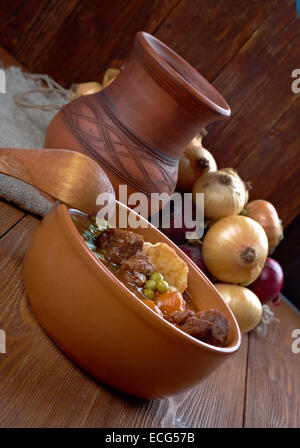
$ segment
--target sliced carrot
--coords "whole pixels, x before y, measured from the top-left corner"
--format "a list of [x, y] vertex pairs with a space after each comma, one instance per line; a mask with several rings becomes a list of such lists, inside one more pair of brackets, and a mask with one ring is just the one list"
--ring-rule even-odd
[[159, 315], [162, 316], [162, 313], [160, 309], [155, 303], [153, 300], [147, 299], [143, 299], [143, 302], [150, 308]]
[[177, 311], [181, 312], [185, 310], [185, 302], [182, 295], [179, 291], [170, 291], [161, 294], [157, 294], [155, 300], [157, 305], [163, 313], [168, 314]]

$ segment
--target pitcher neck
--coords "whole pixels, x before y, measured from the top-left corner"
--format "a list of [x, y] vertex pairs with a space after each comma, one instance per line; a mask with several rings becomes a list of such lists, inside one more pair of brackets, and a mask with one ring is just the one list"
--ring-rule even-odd
[[131, 58], [116, 80], [101, 93], [110, 105], [117, 117], [128, 130], [146, 143], [167, 156], [178, 159], [187, 145], [204, 125], [230, 114], [230, 109], [226, 102], [203, 77], [187, 63], [175, 53], [159, 41], [146, 33], [137, 33]]

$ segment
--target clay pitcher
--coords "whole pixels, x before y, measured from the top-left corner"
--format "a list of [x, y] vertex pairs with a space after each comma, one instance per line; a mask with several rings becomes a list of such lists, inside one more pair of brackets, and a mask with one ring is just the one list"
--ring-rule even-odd
[[187, 145], [203, 126], [211, 122], [230, 115], [230, 108], [221, 95], [191, 66], [172, 50], [156, 38], [144, 32], [138, 32], [135, 37], [133, 50], [129, 61], [116, 80], [100, 92], [82, 97], [64, 106], [53, 119], [48, 128], [44, 144], [45, 148], [63, 148], [81, 152], [95, 159], [105, 170], [110, 179], [118, 197], [119, 185], [127, 184], [128, 194], [138, 191], [148, 194], [166, 192], [170, 194], [174, 191], [176, 184], [179, 158]]

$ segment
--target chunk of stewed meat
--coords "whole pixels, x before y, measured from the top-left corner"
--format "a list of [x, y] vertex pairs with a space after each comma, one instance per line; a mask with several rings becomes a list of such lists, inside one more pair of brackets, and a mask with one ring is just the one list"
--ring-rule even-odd
[[145, 284], [148, 275], [149, 277], [154, 271], [154, 267], [151, 262], [149, 257], [139, 252], [134, 255], [121, 263], [120, 267], [118, 271], [119, 275], [127, 282], [135, 285], [141, 287]]
[[182, 312], [180, 311], [175, 311], [164, 316], [166, 320], [173, 324], [179, 325], [183, 324], [188, 317], [195, 316], [195, 313], [190, 309], [188, 309]]
[[174, 312], [164, 316], [170, 323], [174, 324], [187, 333], [197, 339], [210, 344], [218, 346], [227, 346], [228, 338], [230, 327], [230, 323], [224, 315], [216, 310], [201, 311], [196, 313], [192, 309], [188, 309], [182, 312]]
[[198, 318], [195, 314], [194, 316], [188, 316], [185, 320], [181, 325], [180, 328], [192, 336], [204, 342], [209, 342], [213, 324], [207, 320]]
[[226, 346], [228, 342], [228, 338], [231, 326], [229, 321], [226, 316], [216, 310], [212, 309], [211, 310], [201, 311], [195, 315], [200, 319], [206, 320], [213, 324], [209, 341], [208, 342], [215, 345], [222, 346]]
[[140, 235], [133, 232], [115, 228], [102, 232], [97, 238], [96, 241], [97, 248], [101, 250], [106, 250], [106, 256], [109, 261], [117, 265], [119, 265], [125, 260], [131, 257], [137, 253], [137, 252], [142, 250], [143, 244], [143, 237]]

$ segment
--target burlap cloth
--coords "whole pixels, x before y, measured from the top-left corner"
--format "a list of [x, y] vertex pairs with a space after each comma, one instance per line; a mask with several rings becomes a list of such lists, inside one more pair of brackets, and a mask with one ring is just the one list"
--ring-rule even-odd
[[[34, 148], [42, 148], [45, 134], [48, 125], [57, 110], [47, 110], [24, 108], [16, 105], [13, 99], [15, 94], [26, 91], [46, 87], [61, 87], [47, 76], [33, 75], [24, 73], [17, 67], [10, 67], [5, 70], [6, 74], [6, 93], [0, 94], [0, 148], [7, 147]], [[37, 189], [23, 182], [4, 175], [0, 174], [0, 197], [15, 204], [25, 210], [43, 216], [48, 212], [53, 203], [45, 198]], [[31, 104], [57, 104], [62, 105], [67, 103], [67, 98], [59, 93], [37, 93], [31, 94], [28, 98]]]

